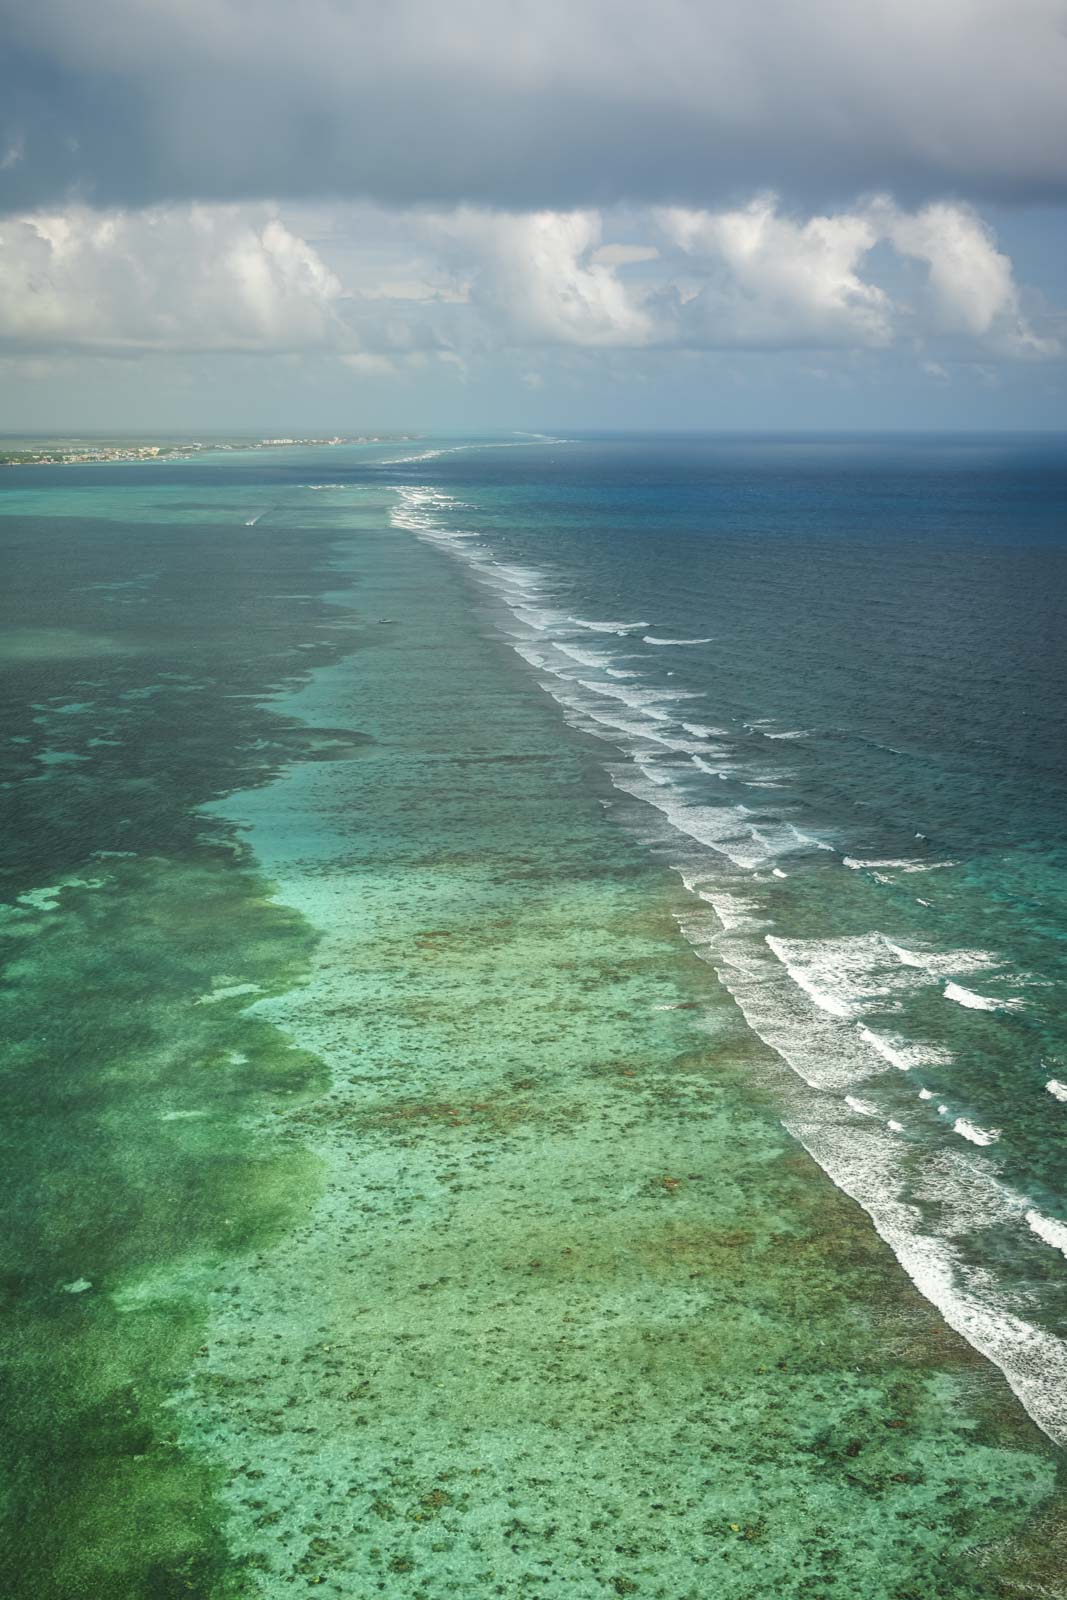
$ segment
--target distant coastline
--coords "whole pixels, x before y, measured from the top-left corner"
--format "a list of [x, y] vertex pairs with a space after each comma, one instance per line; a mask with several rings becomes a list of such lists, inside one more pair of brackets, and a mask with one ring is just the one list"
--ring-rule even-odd
[[377, 434], [371, 435], [316, 437], [283, 437], [252, 439], [227, 438], [203, 441], [170, 441], [155, 443], [126, 439], [93, 442], [76, 439], [33, 440], [17, 441], [18, 448], [0, 447], [0, 466], [67, 465], [135, 461], [189, 460], [200, 454], [218, 451], [255, 451], [287, 447], [322, 447], [402, 443], [415, 441], [420, 436], [408, 434]]

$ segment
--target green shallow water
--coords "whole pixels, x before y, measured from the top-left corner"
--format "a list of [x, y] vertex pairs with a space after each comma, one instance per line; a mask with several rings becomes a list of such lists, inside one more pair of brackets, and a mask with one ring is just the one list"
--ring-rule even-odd
[[[613, 820], [599, 763], [497, 640], [454, 564], [388, 527], [384, 497], [342, 514], [295, 492], [262, 527], [243, 528], [263, 497], [235, 487], [183, 492], [177, 474], [166, 524], [140, 506], [137, 536], [114, 525], [115, 489], [89, 549], [52, 498], [14, 615], [24, 633], [8, 703], [17, 814], [46, 820], [9, 860], [5, 1165], [14, 1198], [6, 1241], [9, 1495], [4, 1593], [16, 1596], [379, 1596], [901, 1597], [1063, 1594], [1060, 1460], [991, 1368], [943, 1326], [869, 1226], [780, 1127], [775, 1063], [675, 929], [678, 890]], [[152, 574], [141, 601], [88, 585], [117, 583], [133, 543]]]

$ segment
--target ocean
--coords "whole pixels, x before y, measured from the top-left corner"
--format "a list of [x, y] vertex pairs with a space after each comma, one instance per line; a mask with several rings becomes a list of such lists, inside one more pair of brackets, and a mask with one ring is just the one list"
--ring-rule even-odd
[[1067, 1433], [1067, 948], [1067, 444], [1060, 436], [503, 436], [103, 466], [11, 469], [0, 481], [4, 627], [2, 870], [9, 1513], [5, 1594], [276, 1595], [309, 1585], [342, 1595], [906, 1596], [1059, 1593], [1064, 1516], [1055, 1489]]

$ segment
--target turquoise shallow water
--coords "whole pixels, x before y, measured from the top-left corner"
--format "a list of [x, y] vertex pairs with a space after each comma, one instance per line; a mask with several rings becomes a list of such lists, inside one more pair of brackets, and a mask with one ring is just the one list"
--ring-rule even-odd
[[7, 1016], [7, 1170], [16, 1202], [5, 1262], [12, 1402], [6, 1592], [18, 1595], [365, 1594], [972, 1595], [1058, 1592], [1058, 1457], [993, 1367], [944, 1326], [869, 1223], [781, 1125], [795, 1113], [781, 1063], [679, 928], [693, 901], [603, 766], [603, 743], [567, 723], [502, 628], [512, 613], [465, 563], [395, 523], [401, 500], [385, 485], [302, 489], [366, 467], [333, 454], [220, 468], [30, 480], [2, 527], [17, 556], [5, 717], [10, 719]]

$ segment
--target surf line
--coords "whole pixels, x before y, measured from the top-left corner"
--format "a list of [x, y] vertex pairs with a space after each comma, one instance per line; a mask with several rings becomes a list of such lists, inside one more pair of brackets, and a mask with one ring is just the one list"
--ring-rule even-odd
[[[805, 1105], [802, 1096], [783, 1124], [837, 1188], [864, 1209], [877, 1233], [888, 1245], [906, 1275], [951, 1328], [998, 1369], [1038, 1427], [1057, 1443], [1067, 1443], [1067, 1412], [1059, 1398], [1067, 1385], [1067, 1344], [1018, 1313], [1010, 1302], [988, 1304], [967, 1275], [952, 1239], [924, 1233], [915, 1210], [901, 1194], [893, 1156], [900, 1125], [889, 1123], [891, 1146], [880, 1150], [878, 1129], [867, 1140], [864, 1163], [836, 1145], [834, 1122], [825, 1120], [814, 1103]], [[644, 785], [609, 769], [613, 785], [662, 813], [675, 832], [689, 836], [744, 869], [756, 870], [787, 850], [771, 848], [757, 825], [762, 819], [745, 807], [727, 808], [670, 804], [661, 785]], [[621, 690], [605, 684], [570, 678], [587, 691], [617, 699], [627, 692], [631, 710], [642, 722], [629, 727], [575, 700], [541, 678], [541, 685], [557, 703], [612, 728], [610, 740], [643, 773], [642, 765], [618, 738], [620, 733], [678, 749], [685, 748], [672, 736], [674, 718], [661, 707], [674, 692]], [[450, 497], [433, 490], [407, 490], [400, 485], [391, 520], [477, 569], [521, 623], [526, 613], [492, 576], [492, 560], [475, 559], [433, 514], [448, 507]], [[690, 935], [681, 930], [698, 954], [715, 969], [725, 990], [734, 996], [754, 1034], [763, 1039], [800, 1081], [814, 1087], [779, 1041], [766, 1036], [704, 941]], [[557, 627], [616, 635], [627, 641], [649, 623], [591, 619], [559, 613], [535, 624], [541, 635]], [[854, 1012], [847, 1000], [826, 993], [783, 963], [792, 981], [840, 1024], [852, 1025]], [[956, 1119], [955, 1131], [975, 1144], [994, 1143], [996, 1133]], [[902, 965], [930, 970], [938, 962], [884, 942]], [[1010, 1004], [965, 992], [972, 1006], [1001, 1007]], [[1067, 1100], [1067, 1085], [1050, 1078], [1048, 1094]], [[1048, 1243], [1048, 1221], [1035, 1212], [1040, 1224], [1029, 1227]], [[538, 638], [536, 655], [559, 640]], [[518, 653], [539, 673], [544, 669], [522, 649]], [[891, 1048], [873, 1049], [888, 1061]], [[856, 1102], [849, 1109], [867, 1111], [865, 1102]], [[791, 824], [794, 850], [800, 834]], [[421, 512], [412, 518], [413, 500]]]

